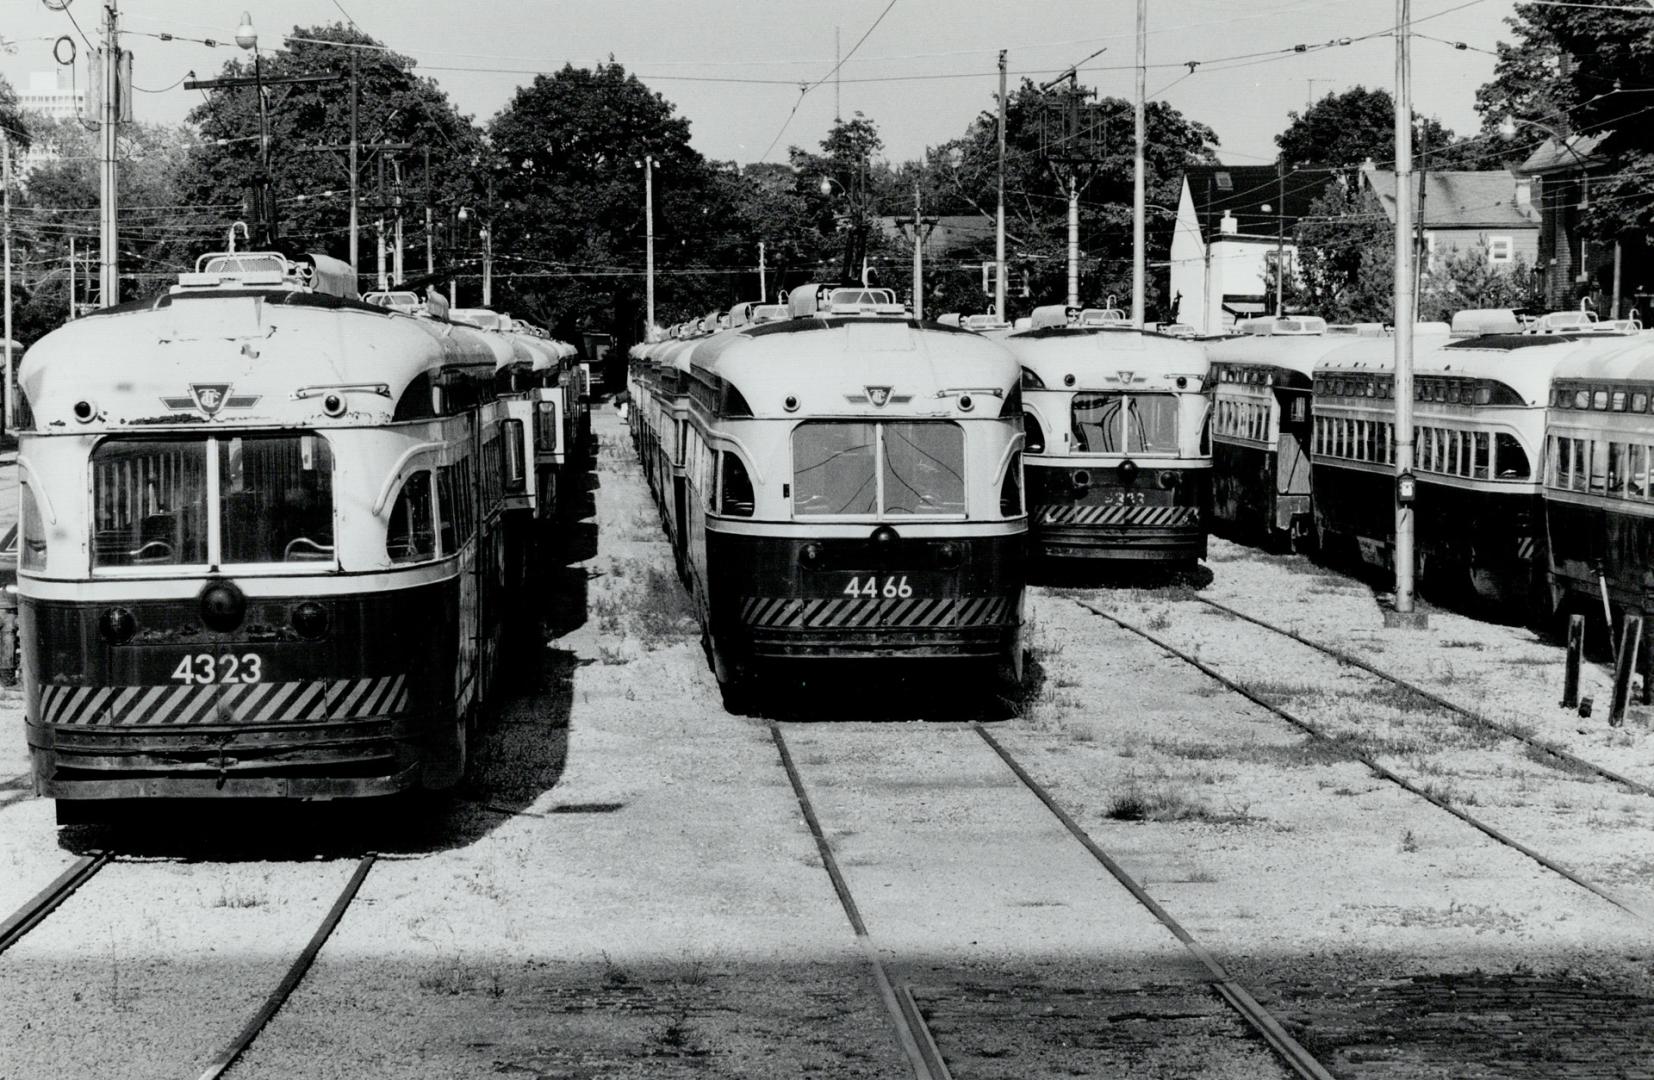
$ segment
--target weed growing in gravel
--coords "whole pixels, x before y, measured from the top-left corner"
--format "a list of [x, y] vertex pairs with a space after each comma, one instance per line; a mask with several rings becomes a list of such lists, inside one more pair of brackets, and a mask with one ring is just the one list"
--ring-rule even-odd
[[1162, 631], [1171, 628], [1171, 620], [1168, 612], [1163, 610], [1155, 613], [1146, 623], [1146, 628], [1152, 631]]
[[628, 658], [624, 649], [614, 645], [603, 644], [598, 647], [599, 661], [605, 666], [618, 666], [628, 662]]
[[1414, 833], [1410, 828], [1403, 833], [1399, 846], [1399, 850], [1406, 853], [1413, 853], [1419, 850], [1418, 842]]
[[612, 987], [618, 987], [630, 984], [632, 979], [628, 972], [611, 958], [605, 949], [600, 953], [603, 965], [603, 981], [605, 986]]
[[1124, 791], [1111, 795], [1104, 814], [1113, 820], [1166, 822], [1197, 821], [1212, 824], [1251, 824], [1257, 821], [1250, 813], [1250, 803], [1237, 807], [1230, 806], [1221, 811], [1185, 797], [1164, 784], [1149, 788], [1132, 779]]
[[1445, 649], [1468, 649], [1480, 652], [1486, 649], [1486, 643], [1472, 640], [1448, 640], [1440, 642], [1439, 647]]
[[239, 886], [232, 891], [227, 882], [221, 882], [219, 896], [213, 901], [212, 906], [218, 908], [241, 909], [259, 907], [269, 902], [267, 897], [244, 889]]

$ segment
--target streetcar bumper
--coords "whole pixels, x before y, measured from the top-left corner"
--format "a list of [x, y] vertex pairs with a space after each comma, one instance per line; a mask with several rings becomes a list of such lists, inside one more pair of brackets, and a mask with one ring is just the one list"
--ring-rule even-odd
[[1207, 553], [1207, 534], [1198, 508], [1190, 507], [1115, 508], [1112, 518], [1098, 513], [1097, 520], [1086, 520], [1072, 511], [1100, 508], [1046, 507], [1036, 513], [1032, 544], [1037, 555], [1055, 559], [1174, 561], [1204, 558]]

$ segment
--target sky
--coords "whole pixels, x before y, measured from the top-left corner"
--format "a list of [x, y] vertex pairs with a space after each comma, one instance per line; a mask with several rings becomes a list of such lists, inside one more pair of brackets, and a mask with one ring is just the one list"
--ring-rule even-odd
[[[695, 149], [714, 160], [785, 161], [789, 144], [815, 149], [835, 117], [862, 113], [877, 124], [889, 161], [917, 159], [927, 147], [961, 135], [976, 115], [995, 106], [997, 52], [1006, 49], [1012, 88], [1025, 76], [1042, 83], [1102, 48], [1102, 54], [1080, 65], [1080, 82], [1103, 95], [1131, 98], [1135, 87], [1135, 0], [1039, 0], [994, 4], [959, 0], [581, 0], [118, 0], [126, 47], [134, 53], [137, 119], [178, 123], [201, 95], [176, 86], [191, 71], [208, 78], [237, 53], [233, 32], [246, 9], [267, 49], [295, 27], [347, 21], [419, 63], [418, 71], [437, 80], [461, 110], [484, 122], [508, 104], [516, 87], [568, 63], [585, 66], [614, 57], [689, 119]], [[1395, 3], [1387, 0], [1147, 0], [1147, 93], [1216, 130], [1220, 161], [1250, 165], [1274, 160], [1274, 137], [1309, 100], [1358, 85], [1393, 88]], [[1506, 37], [1514, 0], [1413, 0], [1415, 108], [1463, 135], [1477, 130], [1473, 93], [1491, 74], [1495, 43]], [[67, 34], [78, 48], [78, 85], [85, 86], [86, 34], [95, 44], [103, 10], [98, 0], [69, 0], [66, 11], [50, 11], [45, 0], [0, 0], [0, 72], [21, 90], [32, 72], [54, 71], [53, 41]], [[231, 42], [212, 49], [182, 38]]]

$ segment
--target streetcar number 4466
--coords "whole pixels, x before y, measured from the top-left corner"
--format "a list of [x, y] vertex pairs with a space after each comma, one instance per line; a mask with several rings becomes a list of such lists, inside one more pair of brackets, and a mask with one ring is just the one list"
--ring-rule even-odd
[[208, 684], [259, 683], [262, 677], [262, 657], [251, 653], [242, 655], [201, 653], [183, 657], [169, 675], [170, 679], [187, 684]]
[[909, 598], [913, 596], [913, 589], [906, 576], [888, 576], [881, 579], [876, 575], [870, 575], [865, 578], [852, 577], [843, 590], [843, 595], [858, 598]]

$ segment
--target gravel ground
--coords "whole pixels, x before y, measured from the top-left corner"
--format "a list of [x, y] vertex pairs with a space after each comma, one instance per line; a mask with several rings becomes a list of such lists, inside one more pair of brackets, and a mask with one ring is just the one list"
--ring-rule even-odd
[[[390, 821], [295, 814], [267, 819], [244, 845], [171, 833], [135, 846], [0, 961], [0, 1078], [189, 1075], [244, 1022], [312, 931], [363, 849], [384, 853], [313, 970], [232, 1073], [238, 1077], [899, 1077], [911, 1074], [762, 720], [724, 713], [624, 430], [606, 408], [593, 417], [603, 445], [586, 516], [562, 529], [565, 554], [543, 567], [549, 605], [545, 650], [520, 668], [459, 799]], [[1390, 765], [1653, 913], [1654, 803], [1450, 723], [1291, 643], [1195, 603], [1179, 588], [1036, 588], [1030, 598], [1032, 665], [1020, 717], [992, 724], [995, 734], [1126, 869], [1341, 1078], [1654, 1076], [1654, 955], [1647, 924], [1389, 782], [1075, 603], [1104, 606], [1377, 753]], [[785, 723], [791, 749], [876, 946], [914, 998], [960, 1079], [1065, 1075], [1268, 1077], [1281, 1068], [1213, 994], [1184, 949], [1073, 841], [966, 725], [869, 720], [852, 684], [824, 692], [810, 689], [812, 723]], [[1608, 766], [1654, 783], [1647, 712], [1617, 730], [1559, 709], [1560, 649], [1524, 630], [1433, 611], [1427, 632], [1385, 631], [1370, 589], [1308, 563], [1214, 541], [1204, 594], [1340, 646]], [[0, 785], [0, 913], [33, 894], [94, 837], [56, 832], [49, 805]], [[1001, 707], [961, 695], [926, 698], [922, 681], [878, 713], [905, 719], [995, 718]], [[17, 696], [0, 694], [0, 781], [26, 769]], [[1590, 667], [1585, 691], [1606, 702], [1606, 677]]]

